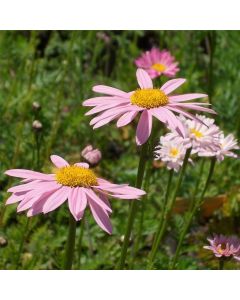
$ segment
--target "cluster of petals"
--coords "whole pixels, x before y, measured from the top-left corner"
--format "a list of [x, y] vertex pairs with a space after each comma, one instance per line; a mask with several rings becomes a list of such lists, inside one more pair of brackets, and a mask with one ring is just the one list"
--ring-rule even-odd
[[179, 70], [178, 66], [178, 62], [175, 61], [175, 57], [171, 55], [170, 51], [164, 50], [158, 50], [160, 49], [154, 47], [150, 50], [145, 52], [139, 57], [135, 60], [135, 62], [136, 66], [145, 70], [149, 75], [152, 79], [153, 79], [162, 75], [164, 75], [168, 77], [174, 77]]
[[236, 237], [233, 236], [229, 237], [222, 235], [215, 235], [212, 239], [208, 239], [210, 245], [208, 246], [204, 246], [205, 249], [210, 250], [212, 251], [215, 256], [219, 258], [224, 257], [232, 257], [240, 261], [240, 240]]
[[[23, 179], [21, 184], [10, 188], [8, 191], [12, 193], [6, 204], [18, 203], [17, 212], [26, 211], [29, 217], [42, 213], [46, 214], [56, 209], [66, 201], [68, 201], [69, 209], [76, 221], [81, 219], [87, 206], [89, 206], [96, 223], [105, 231], [111, 234], [112, 230], [112, 226], [109, 217], [112, 210], [108, 200], [108, 196], [123, 199], [137, 199], [146, 193], [142, 190], [131, 187], [127, 184], [121, 184], [121, 185], [110, 183], [109, 181], [96, 177], [97, 184], [92, 186], [70, 186], [59, 184], [56, 178], [56, 174], [46, 174], [29, 170], [21, 169], [13, 169], [5, 172], [7, 175]], [[57, 169], [58, 170], [70, 166], [64, 159], [56, 155], [52, 155], [51, 160]], [[73, 166], [89, 169], [89, 165], [86, 163], [77, 163]]]
[[183, 163], [187, 148], [186, 147], [182, 141], [177, 141], [176, 139], [172, 139], [170, 136], [166, 135], [167, 136], [162, 136], [160, 139], [160, 145], [156, 147], [155, 152], [155, 159], [163, 161], [168, 169], [172, 169], [177, 172], [178, 172]]
[[[177, 118], [176, 114], [181, 114], [191, 119], [197, 119], [194, 115], [187, 111], [189, 109], [191, 110], [215, 113], [212, 109], [205, 107], [209, 103], [193, 102], [188, 102], [189, 100], [207, 97], [206, 94], [195, 93], [178, 95], [172, 95], [172, 92], [183, 84], [187, 80], [183, 79], [173, 79], [168, 81], [159, 89], [154, 89], [159, 91], [166, 96], [168, 102], [163, 105], [159, 105], [158, 107], [148, 108], [131, 103], [131, 96], [137, 91], [125, 92], [109, 86], [98, 85], [93, 87], [93, 91], [104, 94], [106, 96], [96, 97], [84, 101], [83, 106], [95, 107], [86, 113], [86, 115], [99, 114], [91, 120], [90, 125], [93, 125], [93, 129], [103, 126], [116, 119], [118, 119], [117, 124], [118, 128], [124, 126], [132, 122], [140, 112], [140, 117], [138, 123], [136, 133], [136, 143], [140, 145], [144, 144], [148, 139], [152, 130], [152, 122], [153, 116], [173, 130], [177, 130], [182, 134], [184, 134], [184, 129], [181, 121]], [[140, 90], [149, 91], [153, 90], [153, 84], [151, 79], [147, 72], [142, 69], [138, 69], [136, 75]]]

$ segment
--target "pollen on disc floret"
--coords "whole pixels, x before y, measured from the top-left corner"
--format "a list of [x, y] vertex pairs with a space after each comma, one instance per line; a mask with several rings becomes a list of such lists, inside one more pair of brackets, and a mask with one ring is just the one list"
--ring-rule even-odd
[[98, 185], [97, 178], [94, 172], [91, 170], [83, 167], [72, 165], [73, 166], [68, 166], [60, 168], [56, 171], [56, 181], [60, 184], [66, 186], [75, 187], [79, 186], [80, 187], [85, 187]]
[[138, 89], [131, 95], [130, 100], [133, 105], [138, 105], [136, 106], [142, 107], [147, 109], [156, 108], [161, 106], [165, 106], [169, 101], [167, 96], [162, 90], [158, 89]]

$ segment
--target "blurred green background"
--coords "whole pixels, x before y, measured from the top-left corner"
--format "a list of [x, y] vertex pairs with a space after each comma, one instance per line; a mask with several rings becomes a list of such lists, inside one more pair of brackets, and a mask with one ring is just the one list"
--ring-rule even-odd
[[[127, 182], [134, 186], [138, 162], [138, 152], [135, 142], [136, 123], [118, 130], [113, 123], [93, 131], [89, 124], [90, 118], [83, 115], [88, 110], [81, 106], [83, 100], [93, 96], [92, 86], [98, 84], [107, 84], [128, 91], [133, 90], [137, 87], [134, 60], [144, 51], [154, 46], [171, 51], [179, 63], [180, 71], [176, 77], [188, 78], [180, 92], [201, 92], [208, 93], [214, 109], [218, 112], [216, 122], [226, 134], [233, 133], [239, 138], [240, 134], [240, 85], [239, 58], [240, 32], [236, 31], [48, 31], [1, 31], [0, 36], [0, 169], [0, 269], [59, 269], [62, 263], [68, 223], [68, 210], [66, 205], [49, 214], [32, 218], [29, 225], [29, 230], [25, 230], [27, 217], [23, 214], [17, 215], [15, 204], [5, 208], [4, 204], [9, 195], [6, 191], [10, 186], [19, 182], [4, 175], [5, 170], [13, 168], [35, 169], [50, 173], [52, 166], [49, 161], [49, 154], [58, 154], [73, 163], [80, 160], [80, 151], [90, 143], [102, 151], [103, 159], [96, 171], [102, 176], [117, 183]], [[213, 269], [218, 267], [218, 263], [210, 251], [203, 250], [207, 237], [213, 233], [239, 234], [239, 196], [240, 185], [239, 170], [240, 164], [238, 159], [225, 159], [223, 163], [218, 164], [203, 208], [195, 220], [185, 241], [178, 269]], [[85, 219], [82, 246], [80, 248], [81, 229], [80, 222], [77, 231], [76, 256], [73, 268], [94, 269], [113, 269], [118, 260], [128, 213], [128, 201], [112, 199], [113, 208], [112, 221], [114, 227], [112, 237], [105, 234], [95, 223], [88, 211]], [[135, 253], [134, 263], [128, 266], [135, 269], [146, 269], [146, 258], [151, 246], [153, 235], [156, 229], [164, 191], [167, 180], [167, 171], [160, 163], [153, 163], [153, 157], [149, 157], [149, 164], [153, 165], [148, 197], [140, 203], [134, 232], [138, 231], [144, 214], [143, 235], [136, 250], [132, 244], [129, 254]], [[200, 162], [196, 161], [194, 168], [188, 169], [170, 224], [157, 258], [156, 269], [167, 269], [169, 257], [173, 254], [188, 202], [198, 176]], [[19, 244], [24, 233], [25, 241], [22, 254], [17, 265]], [[41, 130], [32, 127], [33, 120], [39, 120], [43, 126]], [[239, 263], [230, 262], [224, 267], [240, 269]]]

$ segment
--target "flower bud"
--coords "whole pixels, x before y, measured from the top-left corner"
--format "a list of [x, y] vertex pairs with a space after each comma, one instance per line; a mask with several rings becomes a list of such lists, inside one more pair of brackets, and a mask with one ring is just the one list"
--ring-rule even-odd
[[102, 157], [101, 151], [98, 149], [93, 149], [92, 145], [88, 145], [82, 150], [81, 155], [87, 163], [88, 163], [92, 166], [96, 166], [100, 161]]
[[42, 123], [38, 120], [34, 120], [32, 124], [32, 128], [36, 131], [39, 132], [37, 131], [41, 131], [43, 126], [42, 127]]
[[8, 242], [4, 237], [0, 236], [0, 249], [2, 247], [6, 247], [8, 243]]
[[32, 108], [34, 111], [38, 111], [41, 110], [41, 106], [40, 103], [39, 103], [35, 101], [32, 103]]

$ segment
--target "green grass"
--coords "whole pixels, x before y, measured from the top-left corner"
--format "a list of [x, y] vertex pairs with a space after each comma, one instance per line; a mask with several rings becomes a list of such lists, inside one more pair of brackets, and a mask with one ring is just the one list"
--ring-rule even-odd
[[[89, 142], [103, 152], [103, 159], [97, 171], [101, 176], [118, 183], [127, 182], [134, 186], [138, 162], [138, 152], [135, 142], [136, 123], [119, 130], [113, 123], [93, 131], [89, 124], [90, 118], [83, 116], [87, 109], [81, 106], [83, 100], [93, 96], [92, 86], [96, 84], [107, 84], [129, 91], [136, 88], [136, 84], [134, 59], [143, 51], [155, 46], [169, 49], [179, 62], [180, 70], [178, 77], [187, 78], [187, 83], [181, 88], [181, 92], [204, 92], [212, 94], [212, 106], [218, 113], [215, 121], [227, 133], [233, 133], [240, 138], [240, 99], [240, 75], [238, 63], [240, 38], [240, 31], [220, 31], [216, 32], [194, 31], [106, 31], [110, 41], [105, 42], [98, 31], [1, 31], [0, 36], [0, 163], [0, 223], [0, 235], [8, 241], [7, 246], [0, 246], [0, 269], [57, 269], [61, 267], [64, 256], [64, 249], [67, 235], [68, 217], [67, 204], [57, 210], [44, 216], [37, 216], [31, 219], [25, 242], [18, 266], [16, 260], [19, 245], [27, 218], [24, 214], [17, 214], [15, 204], [5, 208], [4, 204], [9, 195], [6, 191], [12, 185], [18, 182], [4, 175], [4, 171], [11, 168], [38, 169], [48, 173], [52, 167], [49, 161], [49, 154], [59, 154], [71, 162], [79, 161], [81, 151]], [[240, 185], [239, 168], [240, 164], [238, 159], [227, 159], [222, 163], [217, 165], [215, 174], [206, 196], [213, 197], [224, 194], [228, 201], [208, 218], [198, 215], [184, 244], [178, 269], [213, 269], [218, 267], [217, 262], [210, 253], [202, 249], [210, 233], [239, 234], [239, 195]], [[81, 253], [81, 262], [78, 258], [79, 248], [80, 222], [77, 229], [76, 255], [73, 268], [94, 269], [113, 269], [118, 263], [128, 212], [128, 201], [112, 199], [113, 213], [111, 217], [113, 225], [113, 236], [108, 236], [97, 226], [89, 212], [86, 213]], [[163, 168], [155, 168], [150, 183], [149, 195], [144, 204], [144, 212], [143, 235], [132, 268], [137, 269], [145, 269], [147, 263], [146, 259], [157, 224], [164, 190], [167, 180], [167, 171]], [[165, 269], [176, 245], [176, 241], [183, 221], [183, 214], [174, 214], [157, 259], [156, 268]], [[189, 199], [198, 176], [199, 162], [193, 168], [189, 168], [179, 196]], [[44, 125], [38, 135], [40, 147], [40, 157], [38, 162], [36, 147], [36, 132], [32, 127], [32, 122], [37, 119]], [[209, 84], [210, 46], [214, 37], [215, 43], [213, 54], [213, 82]], [[225, 268], [240, 268], [236, 262], [229, 262]], [[41, 110], [33, 110], [33, 102], [39, 102]], [[138, 230], [140, 215], [139, 211], [134, 232]]]

